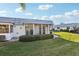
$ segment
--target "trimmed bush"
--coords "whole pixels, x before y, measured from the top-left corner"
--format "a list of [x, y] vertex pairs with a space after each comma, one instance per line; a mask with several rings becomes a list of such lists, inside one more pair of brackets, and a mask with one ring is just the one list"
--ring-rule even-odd
[[53, 38], [53, 35], [47, 34], [45, 35], [32, 35], [28, 36], [24, 35], [19, 37], [19, 41], [24, 42], [28, 42], [40, 40], [51, 39]]
[[69, 30], [67, 29], [60, 29], [61, 32], [69, 32]]

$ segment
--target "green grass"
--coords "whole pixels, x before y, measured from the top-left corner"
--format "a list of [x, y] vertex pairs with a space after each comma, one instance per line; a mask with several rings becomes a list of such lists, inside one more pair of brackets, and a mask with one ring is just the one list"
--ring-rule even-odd
[[58, 35], [62, 38], [56, 39], [54, 39], [42, 40], [30, 42], [0, 42], [0, 55], [3, 56], [76, 56], [74, 55], [79, 56], [79, 34], [75, 34], [66, 32], [56, 32], [54, 33]]
[[7, 56], [5, 55], [9, 56], [13, 55], [14, 56], [23, 56], [21, 55], [26, 56], [60, 56], [58, 55], [63, 56], [75, 55], [79, 55], [79, 43], [74, 42], [66, 40], [60, 39], [52, 40], [54, 39], [50, 39], [46, 40], [42, 40], [30, 42], [0, 42], [0, 55]]
[[79, 34], [77, 34], [66, 32], [56, 32], [54, 33], [60, 36], [60, 37], [66, 40], [77, 42], [79, 42]]

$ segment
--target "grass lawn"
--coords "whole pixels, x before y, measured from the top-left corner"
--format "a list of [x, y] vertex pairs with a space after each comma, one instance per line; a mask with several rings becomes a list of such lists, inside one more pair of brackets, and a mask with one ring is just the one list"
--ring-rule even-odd
[[72, 41], [77, 42], [79, 42], [79, 34], [77, 34], [66, 32], [55, 32], [55, 34], [59, 35], [61, 38]]
[[0, 55], [5, 56], [12, 56], [10, 55], [15, 56], [23, 56], [21, 55], [26, 56], [76, 56], [74, 55], [79, 56], [79, 34], [74, 34], [66, 32], [55, 32], [55, 34], [60, 35], [61, 38], [55, 40], [51, 39], [46, 40], [42, 40], [30, 42], [0, 42]]
[[50, 39], [46, 40], [42, 40], [30, 42], [0, 42], [0, 55], [4, 55], [3, 56], [7, 55], [20, 56], [24, 55], [27, 56], [48, 56], [48, 55], [52, 56], [56, 55], [54, 56], [60, 56], [58, 55], [63, 56], [77, 55], [79, 56], [79, 43], [66, 40], [60, 39], [52, 40], [54, 39]]

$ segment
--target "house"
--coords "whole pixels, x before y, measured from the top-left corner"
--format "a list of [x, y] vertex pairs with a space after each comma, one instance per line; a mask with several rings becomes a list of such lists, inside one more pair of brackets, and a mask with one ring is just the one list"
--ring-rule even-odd
[[65, 30], [69, 28], [69, 30], [74, 30], [75, 28], [79, 28], [79, 23], [70, 23], [66, 24], [54, 25], [54, 29], [59, 31], [62, 30], [60, 29]]
[[29, 19], [15, 18], [4, 17], [0, 17], [0, 40], [1, 38], [7, 40], [13, 40], [11, 39], [16, 38], [23, 35], [37, 35], [46, 34], [50, 34], [50, 30], [52, 29], [52, 21], [45, 20], [41, 20]]

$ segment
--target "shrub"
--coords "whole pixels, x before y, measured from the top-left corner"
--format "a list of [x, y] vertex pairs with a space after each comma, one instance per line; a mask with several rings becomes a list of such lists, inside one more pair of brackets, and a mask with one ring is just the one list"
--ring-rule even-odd
[[70, 30], [71, 33], [75, 33], [75, 30]]
[[42, 40], [54, 38], [52, 36], [54, 35], [47, 34], [45, 35], [32, 35], [28, 36], [24, 35], [19, 37], [19, 41], [25, 42], [29, 42], [33, 41]]
[[61, 32], [69, 32], [69, 30], [67, 29], [60, 29]]

